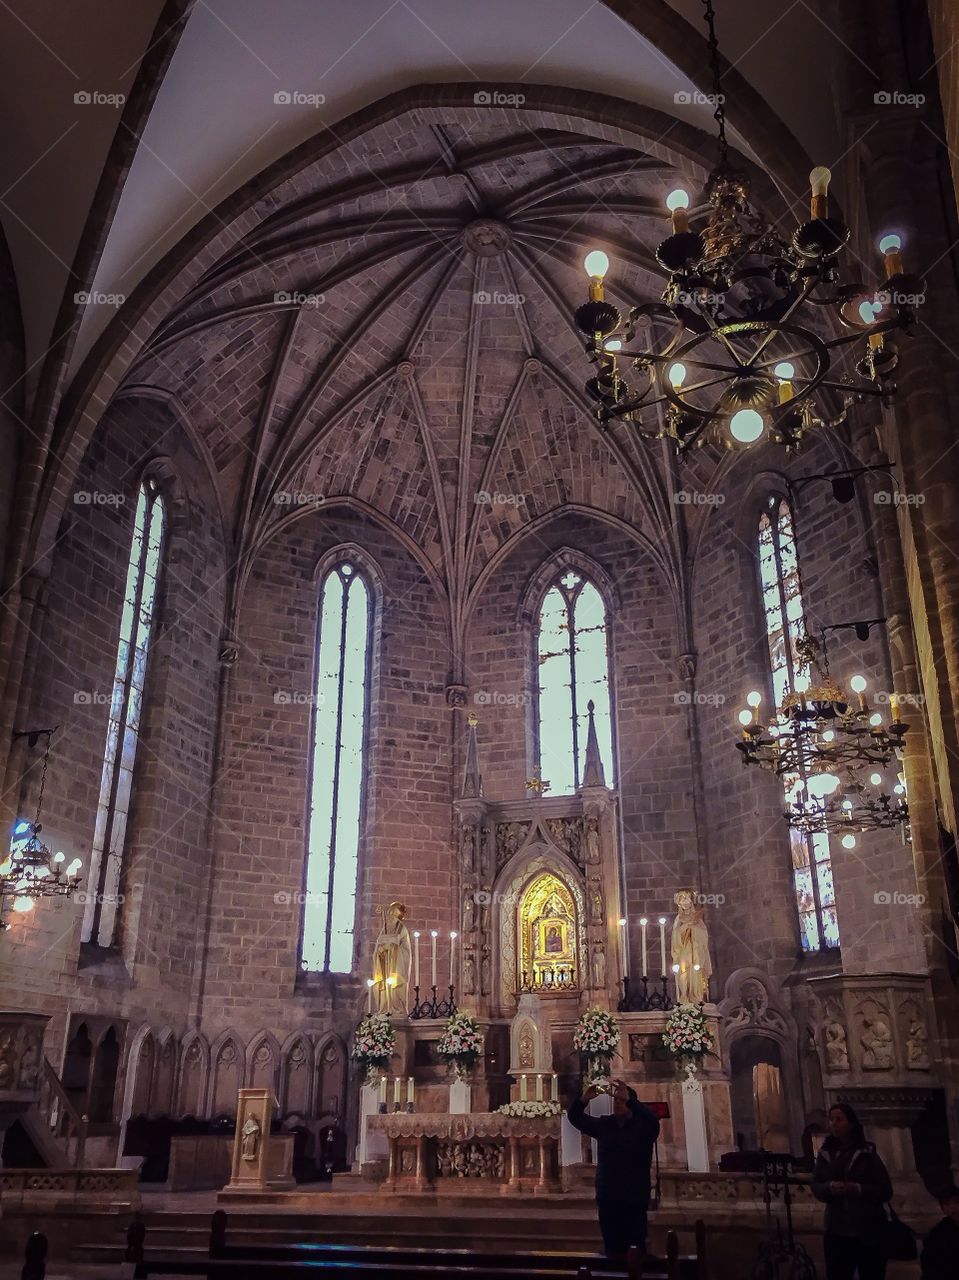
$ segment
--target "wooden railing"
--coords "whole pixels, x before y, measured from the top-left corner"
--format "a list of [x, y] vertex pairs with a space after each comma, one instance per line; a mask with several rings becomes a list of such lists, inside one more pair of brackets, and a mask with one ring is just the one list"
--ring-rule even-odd
[[78, 1112], [64, 1089], [56, 1072], [48, 1060], [44, 1057], [40, 1075], [40, 1084], [37, 1108], [52, 1141], [59, 1151], [64, 1164], [68, 1167], [83, 1168], [87, 1126], [86, 1119]]

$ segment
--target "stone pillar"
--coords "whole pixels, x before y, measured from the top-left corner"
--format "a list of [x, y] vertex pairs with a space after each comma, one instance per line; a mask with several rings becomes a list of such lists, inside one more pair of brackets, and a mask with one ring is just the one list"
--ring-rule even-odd
[[682, 1095], [687, 1164], [688, 1172], [707, 1173], [710, 1169], [703, 1085], [694, 1072], [688, 1072], [682, 1083]]

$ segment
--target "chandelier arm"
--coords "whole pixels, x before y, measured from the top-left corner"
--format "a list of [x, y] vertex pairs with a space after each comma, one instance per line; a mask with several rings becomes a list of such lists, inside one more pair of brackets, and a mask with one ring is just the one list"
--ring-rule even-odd
[[851, 385], [824, 379], [817, 385], [821, 387], [851, 396], [868, 395], [880, 397], [886, 394], [883, 388], [870, 383], [864, 383], [860, 385]]
[[777, 336], [780, 326], [789, 322], [792, 315], [805, 303], [816, 281], [812, 283], [797, 294], [784, 313], [776, 322], [776, 327], [770, 329], [761, 339], [754, 351], [750, 363], [754, 364], [772, 340]]

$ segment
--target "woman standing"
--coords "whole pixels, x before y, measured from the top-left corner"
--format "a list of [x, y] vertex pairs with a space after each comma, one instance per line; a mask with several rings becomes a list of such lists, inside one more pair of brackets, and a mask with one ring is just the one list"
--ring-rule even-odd
[[826, 1265], [826, 1280], [885, 1280], [886, 1257], [880, 1244], [885, 1219], [884, 1206], [893, 1194], [888, 1173], [874, 1146], [867, 1142], [861, 1125], [853, 1109], [844, 1103], [836, 1103], [829, 1111], [830, 1132], [817, 1157], [812, 1186], [815, 1197], [826, 1204], [824, 1249]]

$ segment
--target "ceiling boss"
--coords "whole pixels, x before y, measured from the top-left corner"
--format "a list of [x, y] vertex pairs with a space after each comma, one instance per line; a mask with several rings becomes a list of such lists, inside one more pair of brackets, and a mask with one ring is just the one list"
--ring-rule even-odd
[[[584, 385], [604, 426], [614, 419], [632, 423], [646, 439], [669, 437], [680, 455], [711, 440], [729, 447], [747, 446], [769, 438], [793, 451], [808, 428], [839, 425], [851, 404], [873, 395], [887, 401], [895, 389], [892, 377], [899, 357], [889, 335], [910, 326], [923, 291], [922, 280], [903, 271], [901, 236], [892, 232], [879, 239], [886, 281], [879, 290], [842, 280], [837, 261], [850, 235], [847, 225], [829, 213], [830, 170], [820, 165], [810, 172], [810, 216], [786, 240], [750, 207], [748, 178], [729, 161], [719, 57], [711, 0], [703, 0], [711, 60], [720, 159], [706, 185], [707, 216], [700, 230], [690, 226], [689, 193], [678, 187], [665, 198], [673, 229], [654, 254], [669, 277], [660, 301], [631, 307], [626, 318], [604, 295], [610, 257], [599, 248], [588, 253], [584, 263], [589, 282], [589, 300], [576, 310], [575, 319], [596, 372]], [[853, 371], [833, 369], [834, 358], [855, 342], [862, 346]]]

